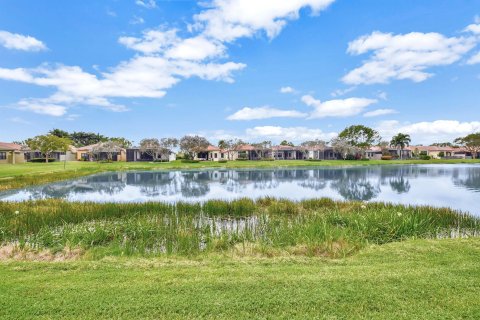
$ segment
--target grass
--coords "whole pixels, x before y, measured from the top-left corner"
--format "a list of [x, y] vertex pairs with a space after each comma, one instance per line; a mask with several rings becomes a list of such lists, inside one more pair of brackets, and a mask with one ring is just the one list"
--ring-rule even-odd
[[296, 258], [286, 257], [269, 259], [257, 258], [244, 259], [223, 256], [194, 259], [165, 258], [153, 259], [111, 258], [95, 261], [41, 262], [0, 261], [0, 318], [5, 319], [249, 319], [476, 319], [480, 313], [478, 299], [480, 292], [480, 238], [447, 240], [413, 240], [369, 247], [357, 255], [339, 260], [316, 258]]
[[229, 161], [226, 163], [208, 162], [192, 163], [184, 163], [180, 161], [176, 161], [165, 163], [125, 162], [103, 163], [77, 161], [68, 163], [65, 170], [62, 162], [47, 163], [30, 163], [10, 165], [8, 164], [0, 165], [0, 191], [24, 187], [26, 186], [63, 180], [107, 171], [144, 170], [192, 169], [205, 168], [252, 168], [318, 166], [337, 166], [405, 164], [439, 164], [480, 163], [480, 160], [412, 160], [384, 161], [380, 160], [362, 161], [333, 160], [325, 161], [281, 160], [275, 161]]
[[367, 204], [352, 202], [337, 202], [327, 199], [315, 199], [296, 202], [280, 199], [264, 198], [256, 201], [245, 199], [230, 201], [211, 200], [204, 203], [146, 203], [136, 204], [108, 203], [104, 204], [67, 202], [59, 200], [46, 200], [16, 203], [12, 202], [0, 202], [0, 244], [16, 248], [9, 255], [43, 254], [44, 249], [57, 254], [80, 249], [86, 257], [97, 259], [106, 256], [140, 256], [144, 257], [175, 256], [193, 257], [210, 254], [231, 253], [244, 256], [275, 256], [280, 255], [319, 256], [338, 258], [348, 256], [372, 244], [378, 245], [410, 239], [427, 239], [477, 235], [480, 231], [480, 219], [448, 209], [439, 209], [428, 207], [411, 207], [379, 203]]

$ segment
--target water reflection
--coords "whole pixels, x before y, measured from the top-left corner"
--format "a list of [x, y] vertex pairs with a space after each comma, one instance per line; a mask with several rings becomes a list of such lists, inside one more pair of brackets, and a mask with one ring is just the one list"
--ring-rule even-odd
[[16, 201], [30, 199], [57, 198], [81, 201], [116, 201], [120, 202], [135, 201], [203, 201], [209, 199], [229, 199], [243, 197], [262, 197], [267, 196], [282, 197], [296, 200], [318, 197], [329, 197], [342, 200], [383, 201], [410, 204], [424, 204], [436, 206], [448, 206], [478, 214], [477, 204], [480, 200], [480, 166], [470, 165], [409, 165], [407, 166], [373, 166], [342, 168], [299, 168], [215, 170], [160, 171], [107, 173], [36, 187], [0, 193], [0, 199]]

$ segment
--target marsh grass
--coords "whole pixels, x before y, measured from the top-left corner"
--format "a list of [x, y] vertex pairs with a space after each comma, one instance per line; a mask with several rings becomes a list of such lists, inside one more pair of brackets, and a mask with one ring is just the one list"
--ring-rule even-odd
[[339, 202], [328, 199], [312, 199], [299, 202], [272, 198], [263, 198], [258, 200], [244, 199], [230, 201], [212, 200], [201, 203], [191, 203], [179, 202], [175, 204], [153, 202], [141, 203], [85, 203], [48, 200], [20, 202], [0, 202], [0, 245], [5, 246], [14, 244], [21, 249], [54, 251], [79, 249], [95, 257], [110, 255], [134, 255], [149, 256], [170, 255], [193, 256], [210, 252], [235, 252], [242, 254], [249, 252], [270, 256], [280, 253], [297, 255], [339, 257], [350, 255], [370, 244], [382, 244], [416, 238], [438, 238], [478, 236], [480, 232], [480, 218], [446, 209], [395, 205], [381, 203]]

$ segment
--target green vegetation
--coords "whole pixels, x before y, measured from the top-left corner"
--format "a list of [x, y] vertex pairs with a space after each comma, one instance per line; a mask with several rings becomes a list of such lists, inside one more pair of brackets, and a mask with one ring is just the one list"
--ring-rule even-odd
[[110, 258], [97, 261], [36, 262], [14, 261], [0, 262], [0, 319], [40, 318], [45, 319], [197, 319], [201, 318], [210, 319], [476, 319], [480, 313], [479, 297], [480, 259], [480, 238], [447, 240], [416, 240], [371, 247], [354, 256], [339, 260], [319, 258], [245, 258], [223, 256], [193, 259], [166, 258], [152, 259]]
[[409, 207], [385, 204], [366, 204], [359, 202], [335, 202], [329, 199], [315, 199], [298, 202], [269, 198], [256, 200], [244, 199], [230, 201], [211, 200], [204, 203], [185, 203], [169, 204], [156, 202], [139, 204], [99, 203], [80, 203], [50, 200], [17, 203], [0, 201], [0, 245], [18, 245], [18, 250], [26, 252], [48, 249], [57, 252], [80, 249], [89, 256], [124, 255], [156, 256], [169, 255], [193, 256], [209, 253], [235, 252], [242, 255], [258, 255], [273, 256], [281, 254], [314, 256], [345, 257], [371, 244], [377, 245], [415, 238], [444, 238], [474, 235], [480, 233], [480, 219], [448, 209], [437, 209], [429, 207]]
[[391, 161], [373, 160], [364, 162], [352, 160], [333, 160], [319, 161], [297, 160], [253, 161], [229, 161], [226, 163], [222, 163], [206, 161], [194, 162], [184, 162], [180, 160], [162, 163], [160, 162], [115, 162], [111, 163], [83, 162], [78, 161], [72, 162], [67, 162], [66, 169], [64, 169], [64, 164], [58, 163], [46, 163], [5, 164], [0, 165], [0, 191], [23, 187], [31, 185], [39, 184], [63, 180], [108, 171], [141, 170], [195, 169], [208, 168], [262, 168], [285, 167], [324, 166], [344, 166], [367, 165], [415, 164], [439, 164], [480, 163], [480, 160], [432, 160], [427, 161], [423, 160], [403, 160]]

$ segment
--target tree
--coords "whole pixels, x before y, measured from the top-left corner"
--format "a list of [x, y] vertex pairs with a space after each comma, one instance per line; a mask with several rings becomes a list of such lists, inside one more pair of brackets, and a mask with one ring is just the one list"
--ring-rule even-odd
[[410, 145], [411, 141], [410, 135], [401, 133], [399, 133], [393, 137], [390, 143], [391, 146], [396, 148], [399, 149], [400, 149], [400, 159], [404, 158], [403, 157], [403, 150]]
[[49, 134], [62, 138], [70, 138], [70, 134], [66, 131], [59, 129], [53, 129], [48, 132], [48, 134]]
[[472, 153], [472, 158], [477, 158], [480, 151], [480, 132], [476, 133], [473, 133], [466, 136], [455, 139], [454, 143], [458, 144], [464, 148], [469, 152]]
[[52, 152], [59, 151], [66, 152], [71, 144], [71, 141], [67, 138], [61, 138], [57, 136], [50, 134], [45, 135], [40, 135], [26, 140], [26, 143], [32, 151], [38, 150], [44, 155], [46, 159], [46, 163], [48, 163], [49, 158]]
[[121, 146], [117, 141], [112, 140], [108, 140], [108, 141], [98, 143], [95, 147], [92, 148], [92, 153], [95, 154], [99, 155], [101, 153], [106, 153], [107, 155], [107, 160], [112, 161], [114, 152], [115, 153], [117, 153], [121, 152], [122, 147]]
[[284, 140], [279, 144], [282, 146], [292, 146], [293, 148], [294, 144], [293, 143], [286, 140]]
[[332, 139], [331, 142], [330, 142], [335, 152], [339, 153], [341, 156], [341, 158], [345, 160], [347, 156], [348, 155], [357, 153], [358, 149], [350, 144], [347, 140], [346, 140], [339, 137]]
[[442, 147], [454, 147], [454, 145], [450, 142], [444, 142], [440, 143], [434, 143], [429, 146]]
[[271, 154], [273, 158], [272, 142], [270, 141], [262, 141], [264, 142], [250, 144], [255, 148], [255, 152], [258, 158], [261, 159], [265, 156], [265, 152], [271, 151]]
[[162, 154], [166, 154], [168, 159], [169, 154], [172, 152], [172, 149], [177, 147], [179, 142], [178, 139], [174, 138], [162, 138], [160, 141], [160, 153]]
[[85, 132], [74, 132], [70, 134], [70, 138], [73, 142], [76, 147], [82, 147], [84, 146], [96, 144], [100, 142], [104, 142], [108, 140], [108, 138], [104, 136], [97, 133]]
[[240, 139], [231, 139], [229, 140], [221, 140], [218, 142], [218, 146], [222, 151], [227, 153], [227, 159], [229, 160], [233, 160], [234, 153], [235, 153], [240, 146], [245, 144], [245, 142]]
[[153, 160], [157, 160], [159, 155], [162, 151], [162, 147], [159, 140], [155, 138], [145, 138], [147, 139], [142, 139], [140, 142], [140, 151], [152, 157]]
[[114, 137], [109, 139], [110, 141], [114, 141], [118, 143], [122, 148], [126, 149], [131, 147], [132, 146], [132, 142], [129, 140], [123, 137]]
[[301, 143], [300, 148], [304, 154], [304, 158], [307, 158], [308, 154], [310, 150], [321, 150], [325, 149], [326, 145], [326, 142], [322, 140], [316, 139], [317, 140], [312, 140], [303, 142]]
[[208, 140], [206, 138], [198, 136], [189, 136], [187, 135], [180, 139], [179, 144], [180, 148], [187, 158], [193, 160], [198, 153], [206, 150], [210, 144]]
[[363, 155], [364, 156], [367, 149], [379, 142], [381, 138], [378, 132], [371, 128], [361, 125], [355, 125], [348, 127], [341, 132], [338, 137], [345, 141], [353, 147], [357, 148], [362, 151]]

